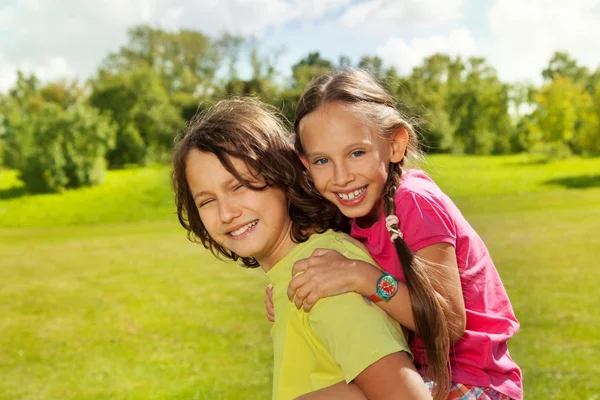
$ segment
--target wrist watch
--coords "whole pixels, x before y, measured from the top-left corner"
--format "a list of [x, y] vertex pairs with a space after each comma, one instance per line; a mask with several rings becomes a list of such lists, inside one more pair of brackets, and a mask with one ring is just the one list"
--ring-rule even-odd
[[373, 302], [388, 301], [396, 294], [398, 288], [398, 281], [395, 277], [388, 273], [384, 273], [378, 280], [376, 286], [376, 293], [367, 297]]

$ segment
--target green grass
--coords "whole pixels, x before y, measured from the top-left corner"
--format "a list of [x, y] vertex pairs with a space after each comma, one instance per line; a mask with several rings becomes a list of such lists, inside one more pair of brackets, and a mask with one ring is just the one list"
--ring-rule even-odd
[[18, 196], [24, 192], [15, 171], [0, 171], [0, 227], [48, 227], [97, 223], [123, 222], [167, 219], [172, 217], [174, 210], [173, 196], [168, 171], [165, 167], [153, 167], [151, 168], [110, 171], [106, 182], [100, 186], [75, 190], [68, 190], [59, 194], [49, 194], [30, 196]]
[[[271, 343], [261, 297], [266, 280], [260, 270], [248, 270], [217, 261], [199, 246], [186, 241], [183, 230], [177, 225], [166, 167], [109, 172], [105, 185], [56, 195], [26, 195], [12, 171], [0, 171], [0, 399], [264, 399], [270, 397]], [[599, 303], [600, 159], [575, 159], [545, 164], [524, 156], [496, 157], [461, 157], [435, 156], [424, 166], [454, 200], [488, 245], [508, 291], [522, 328], [509, 345], [513, 357], [523, 370], [526, 399], [600, 399], [600, 318], [596, 317]]]

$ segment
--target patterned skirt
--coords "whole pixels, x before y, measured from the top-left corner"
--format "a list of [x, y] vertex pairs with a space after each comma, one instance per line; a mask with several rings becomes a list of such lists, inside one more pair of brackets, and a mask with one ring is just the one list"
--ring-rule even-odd
[[[509, 397], [493, 389], [457, 383], [452, 382], [447, 400], [510, 400]], [[431, 394], [435, 385], [432, 381], [425, 377], [424, 378], [425, 383]]]

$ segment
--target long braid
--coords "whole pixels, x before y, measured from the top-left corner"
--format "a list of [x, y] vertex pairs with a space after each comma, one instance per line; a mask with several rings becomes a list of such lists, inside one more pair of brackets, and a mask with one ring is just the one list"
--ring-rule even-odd
[[449, 390], [450, 379], [449, 366], [449, 353], [450, 349], [449, 328], [442, 305], [443, 301], [435, 289], [428, 275], [426, 262], [414, 254], [403, 239], [402, 233], [399, 228], [396, 215], [395, 196], [402, 173], [402, 169], [400, 163], [391, 163], [388, 178], [384, 188], [383, 203], [386, 216], [393, 216], [388, 227], [398, 254], [402, 267], [411, 300], [413, 316], [415, 321], [416, 333], [422, 339], [428, 360], [427, 373], [436, 384], [433, 394], [434, 400], [442, 400], [446, 398]]

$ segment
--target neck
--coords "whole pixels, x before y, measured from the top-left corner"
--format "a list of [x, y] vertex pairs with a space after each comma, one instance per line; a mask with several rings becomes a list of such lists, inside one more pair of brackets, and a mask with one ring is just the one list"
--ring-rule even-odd
[[292, 240], [291, 231], [292, 225], [291, 221], [285, 232], [282, 236], [280, 240], [270, 252], [263, 256], [257, 257], [256, 256], [256, 260], [260, 265], [265, 272], [267, 272], [270, 270], [280, 261], [286, 256], [295, 248], [297, 244]]
[[370, 212], [366, 215], [362, 217], [355, 218], [356, 223], [359, 227], [364, 229], [369, 228], [377, 221], [378, 221], [381, 216], [383, 212], [383, 202], [381, 201], [374, 205], [374, 206]]

